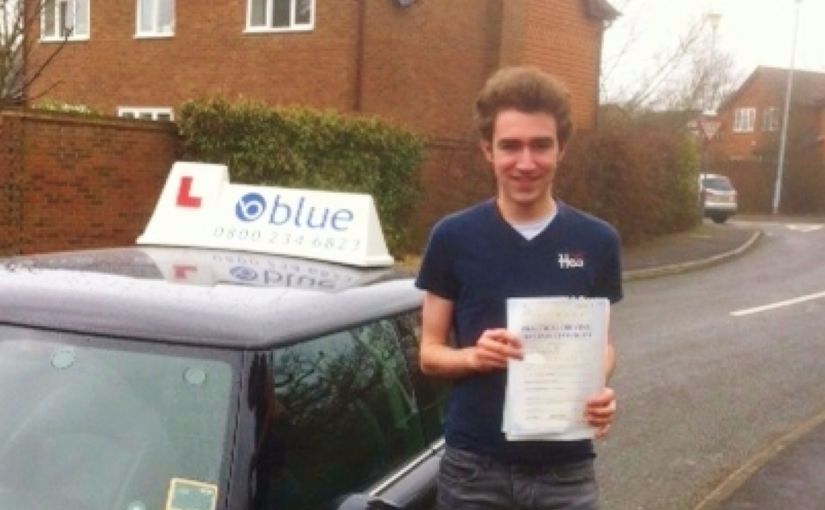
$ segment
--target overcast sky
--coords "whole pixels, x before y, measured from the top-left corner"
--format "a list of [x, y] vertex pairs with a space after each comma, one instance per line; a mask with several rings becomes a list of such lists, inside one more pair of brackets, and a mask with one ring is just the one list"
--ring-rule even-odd
[[[717, 50], [732, 54], [738, 76], [745, 78], [758, 64], [786, 68], [790, 63], [796, 0], [610, 0], [623, 14], [605, 32], [603, 60], [605, 70], [612, 68], [605, 81], [607, 99], [615, 99], [622, 91], [633, 87], [636, 80], [654, 67], [657, 58], [669, 49], [675, 47], [691, 25], [702, 19], [705, 12], [714, 11], [721, 15], [715, 40]], [[801, 0], [795, 68], [825, 72], [825, 0]], [[617, 66], [611, 67], [618, 55], [625, 51]]]

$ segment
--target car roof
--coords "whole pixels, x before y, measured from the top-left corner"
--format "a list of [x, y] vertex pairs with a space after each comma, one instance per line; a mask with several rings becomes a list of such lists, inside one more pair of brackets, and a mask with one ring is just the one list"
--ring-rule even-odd
[[241, 349], [266, 348], [325, 333], [420, 307], [422, 295], [414, 286], [411, 278], [392, 269], [366, 269], [287, 257], [216, 250], [164, 247], [130, 247], [123, 248], [68, 252], [0, 259], [0, 323], [88, 334], [135, 338], [150, 341]]

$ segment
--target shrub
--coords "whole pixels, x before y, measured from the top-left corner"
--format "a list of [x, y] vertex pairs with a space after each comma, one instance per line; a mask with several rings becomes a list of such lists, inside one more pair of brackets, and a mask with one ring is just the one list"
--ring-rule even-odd
[[562, 200], [602, 218], [614, 225], [620, 232], [625, 243], [632, 244], [660, 235], [682, 230], [696, 224], [698, 220], [697, 193], [698, 154], [695, 144], [686, 133], [649, 128], [629, 124], [613, 125], [598, 131], [577, 134], [570, 144], [556, 183], [556, 193]]
[[413, 134], [374, 118], [347, 117], [330, 111], [318, 111], [305, 108], [271, 108], [255, 102], [230, 103], [221, 99], [186, 102], [181, 109], [179, 121], [185, 159], [227, 164], [234, 181], [244, 183], [368, 193], [374, 197], [389, 248], [396, 255], [408, 248], [404, 228], [410, 212], [420, 194], [417, 171], [423, 157], [423, 140]]

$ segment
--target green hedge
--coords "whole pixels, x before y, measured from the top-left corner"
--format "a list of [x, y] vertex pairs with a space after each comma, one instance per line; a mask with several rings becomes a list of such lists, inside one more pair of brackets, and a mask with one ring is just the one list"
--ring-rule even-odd
[[229, 103], [221, 98], [184, 103], [178, 121], [182, 137], [184, 158], [199, 161], [228, 164], [233, 182], [368, 193], [374, 197], [389, 248], [396, 256], [407, 250], [405, 228], [410, 211], [420, 196], [418, 170], [423, 157], [423, 140], [407, 131], [373, 118], [349, 117], [328, 111], [317, 111], [305, 108], [272, 108], [253, 102]]

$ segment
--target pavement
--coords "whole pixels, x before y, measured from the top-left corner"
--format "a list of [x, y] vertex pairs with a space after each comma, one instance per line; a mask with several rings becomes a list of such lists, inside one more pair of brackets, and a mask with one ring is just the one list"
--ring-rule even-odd
[[643, 244], [624, 249], [622, 254], [623, 276], [624, 280], [635, 280], [682, 272], [705, 267], [725, 261], [743, 254], [757, 243], [762, 234], [759, 229], [738, 227], [727, 224], [719, 225], [706, 222], [689, 231], [663, 236]]
[[[825, 510], [825, 411], [800, 425], [783, 437], [768, 446], [725, 479], [693, 509], [696, 510]], [[707, 222], [691, 230], [663, 237], [642, 245], [625, 249], [623, 253], [624, 279], [628, 281], [680, 273], [722, 263], [744, 254], [759, 243], [762, 232], [751, 223], [717, 225]]]

